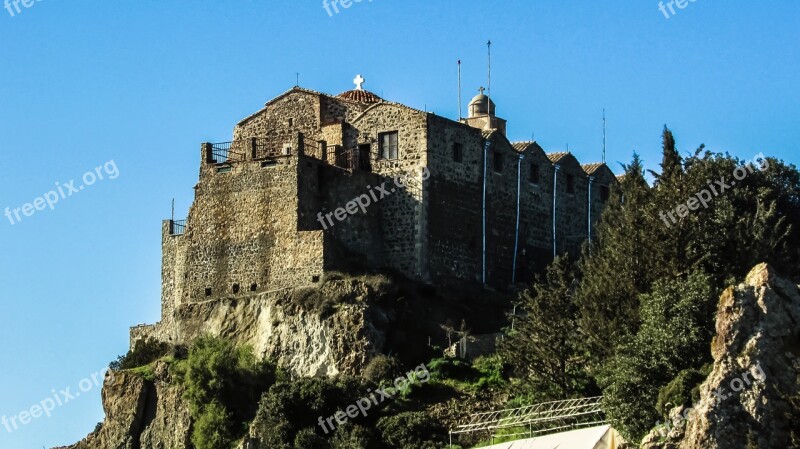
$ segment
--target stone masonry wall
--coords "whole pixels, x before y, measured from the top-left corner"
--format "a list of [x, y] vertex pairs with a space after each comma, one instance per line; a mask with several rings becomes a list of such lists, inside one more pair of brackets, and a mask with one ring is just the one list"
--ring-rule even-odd
[[[424, 267], [427, 212], [425, 206], [425, 188], [422, 181], [422, 168], [427, 166], [427, 122], [425, 113], [401, 105], [382, 103], [370, 107], [352, 123], [352, 127], [346, 130], [346, 147], [355, 149], [359, 145], [370, 145], [370, 163], [373, 172], [380, 176], [387, 189], [394, 189], [389, 196], [380, 200], [384, 263], [411, 277], [425, 279]], [[379, 137], [381, 133], [398, 131], [398, 158], [394, 160], [384, 160], [379, 157]], [[394, 179], [401, 176], [410, 180], [408, 188], [400, 189], [394, 185]]]
[[[428, 142], [430, 179], [429, 222], [429, 232], [432, 237], [428, 239], [429, 250], [428, 268], [431, 278], [436, 282], [459, 279], [467, 279], [474, 282], [481, 282], [481, 229], [482, 161], [483, 141], [480, 130], [437, 117], [430, 117]], [[453, 146], [458, 143], [462, 147], [462, 158], [460, 162], [453, 159]]]

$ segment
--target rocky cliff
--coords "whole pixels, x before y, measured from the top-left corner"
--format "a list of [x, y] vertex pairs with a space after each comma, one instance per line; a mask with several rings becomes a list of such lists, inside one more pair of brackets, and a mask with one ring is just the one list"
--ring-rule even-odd
[[676, 408], [671, 411], [668, 428], [656, 429], [643, 440], [642, 447], [646, 449], [769, 449], [800, 447], [798, 424], [798, 385], [800, 369], [800, 293], [797, 285], [778, 276], [773, 268], [763, 264], [752, 269], [743, 284], [725, 291], [719, 301], [716, 320], [716, 334], [711, 347], [714, 363], [712, 371], [700, 388], [700, 400], [691, 408]]
[[[352, 276], [332, 276], [315, 288], [290, 289], [241, 297], [186, 304], [176, 309], [175, 314], [157, 325], [139, 328], [134, 338], [153, 338], [175, 345], [189, 345], [200, 336], [207, 335], [224, 338], [238, 346], [249, 345], [257, 356], [272, 360], [294, 376], [361, 378], [369, 362], [378, 354], [389, 353], [401, 360], [429, 360], [431, 355], [428, 345], [430, 335], [446, 341], [439, 324], [449, 321], [458, 322], [470, 316], [479, 316], [481, 323], [498, 329], [505, 318], [499, 297], [477, 295], [472, 291], [456, 292], [448, 291], [446, 297], [417, 284], [377, 275]], [[109, 372], [103, 388], [103, 403], [106, 414], [105, 423], [85, 439], [67, 449], [190, 449], [189, 438], [192, 425], [183, 396], [182, 382], [171, 377], [177, 375], [166, 361], [158, 361], [154, 365], [120, 372]], [[260, 398], [254, 396], [252, 400], [255, 405]]]
[[188, 448], [189, 444], [190, 419], [185, 411], [187, 407], [182, 398], [182, 390], [172, 379], [165, 363], [157, 362], [154, 367], [154, 375], [152, 380], [147, 380], [139, 374], [123, 372], [108, 372], [105, 379], [102, 394], [103, 407], [106, 415], [105, 421], [85, 439], [75, 445], [58, 449], [91, 449]]

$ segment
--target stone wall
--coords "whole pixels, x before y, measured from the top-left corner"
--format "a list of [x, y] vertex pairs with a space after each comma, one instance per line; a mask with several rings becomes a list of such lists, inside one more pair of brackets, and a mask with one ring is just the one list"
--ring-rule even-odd
[[[534, 142], [524, 144], [524, 152], [525, 158], [522, 162], [521, 172], [520, 233], [520, 243], [518, 257], [517, 280], [523, 282], [531, 282], [534, 273], [541, 273], [546, 265], [552, 260], [553, 252], [552, 225], [553, 183], [554, 167], [540, 146]], [[533, 172], [538, 170], [538, 180]]]
[[[431, 236], [428, 240], [428, 270], [434, 283], [465, 279], [476, 282], [481, 281], [481, 202], [482, 188], [483, 140], [480, 130], [431, 115], [429, 122], [429, 137], [428, 141], [430, 178], [429, 183], [429, 231]], [[453, 146], [460, 143], [462, 150], [462, 157], [460, 162], [453, 159]]]
[[[382, 178], [385, 187], [391, 191], [390, 195], [380, 200], [384, 263], [411, 277], [425, 279], [424, 267], [427, 211], [423, 206], [425, 202], [425, 190], [422, 179], [422, 168], [427, 166], [427, 122], [425, 113], [404, 106], [391, 103], [380, 103], [370, 107], [351, 124], [351, 128], [346, 131], [346, 147], [356, 148], [360, 145], [370, 145], [370, 169]], [[398, 159], [386, 160], [380, 158], [379, 137], [383, 132], [398, 132]], [[410, 181], [408, 188], [400, 189], [393, 183], [399, 176]]]

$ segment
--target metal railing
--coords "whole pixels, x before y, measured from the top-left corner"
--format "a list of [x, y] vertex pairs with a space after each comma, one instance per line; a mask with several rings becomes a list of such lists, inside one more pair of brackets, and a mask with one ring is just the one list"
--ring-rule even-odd
[[207, 162], [217, 164], [246, 161], [248, 158], [254, 160], [272, 157], [285, 156], [291, 154], [290, 150], [282, 148], [276, 148], [270, 140], [262, 138], [245, 138], [235, 140], [230, 142], [214, 143], [207, 144]]
[[360, 159], [358, 149], [346, 149], [340, 145], [324, 145], [320, 142], [304, 138], [302, 141], [303, 148], [306, 155], [320, 160], [325, 163], [339, 168], [352, 173], [356, 170], [365, 169], [366, 165]]
[[517, 433], [501, 435], [502, 437], [515, 439], [550, 433], [554, 433], [570, 429], [576, 429], [599, 425], [606, 424], [605, 414], [602, 408], [602, 396], [547, 402], [518, 408], [472, 414], [467, 419], [466, 423], [458, 425], [450, 431], [451, 445], [453, 435], [482, 432], [490, 433], [493, 443], [498, 430], [504, 429], [508, 430], [519, 429]]
[[186, 219], [182, 220], [170, 220], [170, 235], [184, 235], [186, 228]]

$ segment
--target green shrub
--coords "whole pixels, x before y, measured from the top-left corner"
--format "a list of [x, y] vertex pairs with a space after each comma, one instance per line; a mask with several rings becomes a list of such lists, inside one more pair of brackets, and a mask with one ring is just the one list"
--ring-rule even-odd
[[[327, 428], [327, 434], [319, 424], [319, 417], [325, 419], [332, 416], [339, 410], [343, 410], [365, 394], [362, 385], [353, 381], [344, 382], [325, 378], [300, 378], [290, 381], [279, 381], [262, 397], [255, 422], [262, 444], [266, 447], [277, 449], [290, 448], [295, 441], [294, 436], [304, 429], [313, 429], [319, 437], [333, 438], [333, 429]], [[374, 414], [371, 410], [366, 418], [356, 418], [356, 420], [370, 422], [378, 412], [376, 407]]]
[[670, 409], [675, 407], [682, 406], [688, 407], [700, 400], [699, 386], [706, 378], [710, 371], [711, 365], [709, 364], [700, 369], [690, 368], [682, 371], [668, 384], [660, 389], [656, 409], [664, 415], [667, 415]]
[[[375, 438], [372, 430], [360, 425], [352, 425], [348, 423], [340, 427], [333, 436], [330, 441], [330, 445], [331, 449], [368, 449], [381, 446], [376, 446]], [[312, 447], [317, 448], [317, 446]]]
[[185, 390], [184, 397], [188, 401], [191, 414], [195, 421], [209, 423], [203, 429], [193, 433], [192, 440], [197, 448], [207, 439], [211, 438], [219, 444], [214, 449], [224, 449], [237, 438], [243, 436], [245, 429], [244, 423], [253, 419], [257, 410], [257, 399], [275, 382], [277, 375], [275, 367], [264, 361], [258, 361], [249, 348], [235, 348], [230, 342], [217, 338], [204, 337], [197, 340], [190, 350], [183, 377]]
[[213, 401], [205, 406], [196, 417], [192, 430], [191, 440], [194, 445], [195, 449], [219, 449], [230, 448], [233, 441], [230, 431], [230, 425], [231, 417], [223, 405], [216, 401]]
[[114, 371], [126, 370], [144, 366], [149, 364], [165, 356], [173, 354], [173, 348], [170, 344], [150, 338], [146, 340], [139, 340], [134, 344], [134, 348], [125, 355], [120, 356], [109, 364], [109, 368]]
[[368, 363], [364, 371], [363, 378], [374, 383], [379, 384], [383, 381], [392, 380], [397, 377], [399, 370], [399, 364], [395, 358], [384, 355], [377, 355]]
[[326, 440], [317, 434], [314, 428], [305, 428], [298, 432], [294, 440], [294, 449], [306, 449], [310, 448], [319, 449], [325, 449], [330, 447]]
[[427, 449], [440, 447], [444, 442], [443, 436], [448, 432], [443, 428], [432, 422], [430, 418], [421, 412], [406, 412], [382, 418], [378, 422], [377, 427], [381, 435], [381, 441], [396, 449]]
[[479, 390], [504, 387], [507, 383], [504, 373], [505, 369], [504, 363], [501, 357], [497, 355], [481, 357], [474, 361], [473, 366], [480, 374], [478, 380], [474, 385], [475, 389]]
[[433, 379], [440, 381], [449, 379], [470, 381], [478, 377], [478, 372], [469, 364], [459, 359], [443, 358], [439, 358], [433, 360], [427, 364], [428, 369]]

